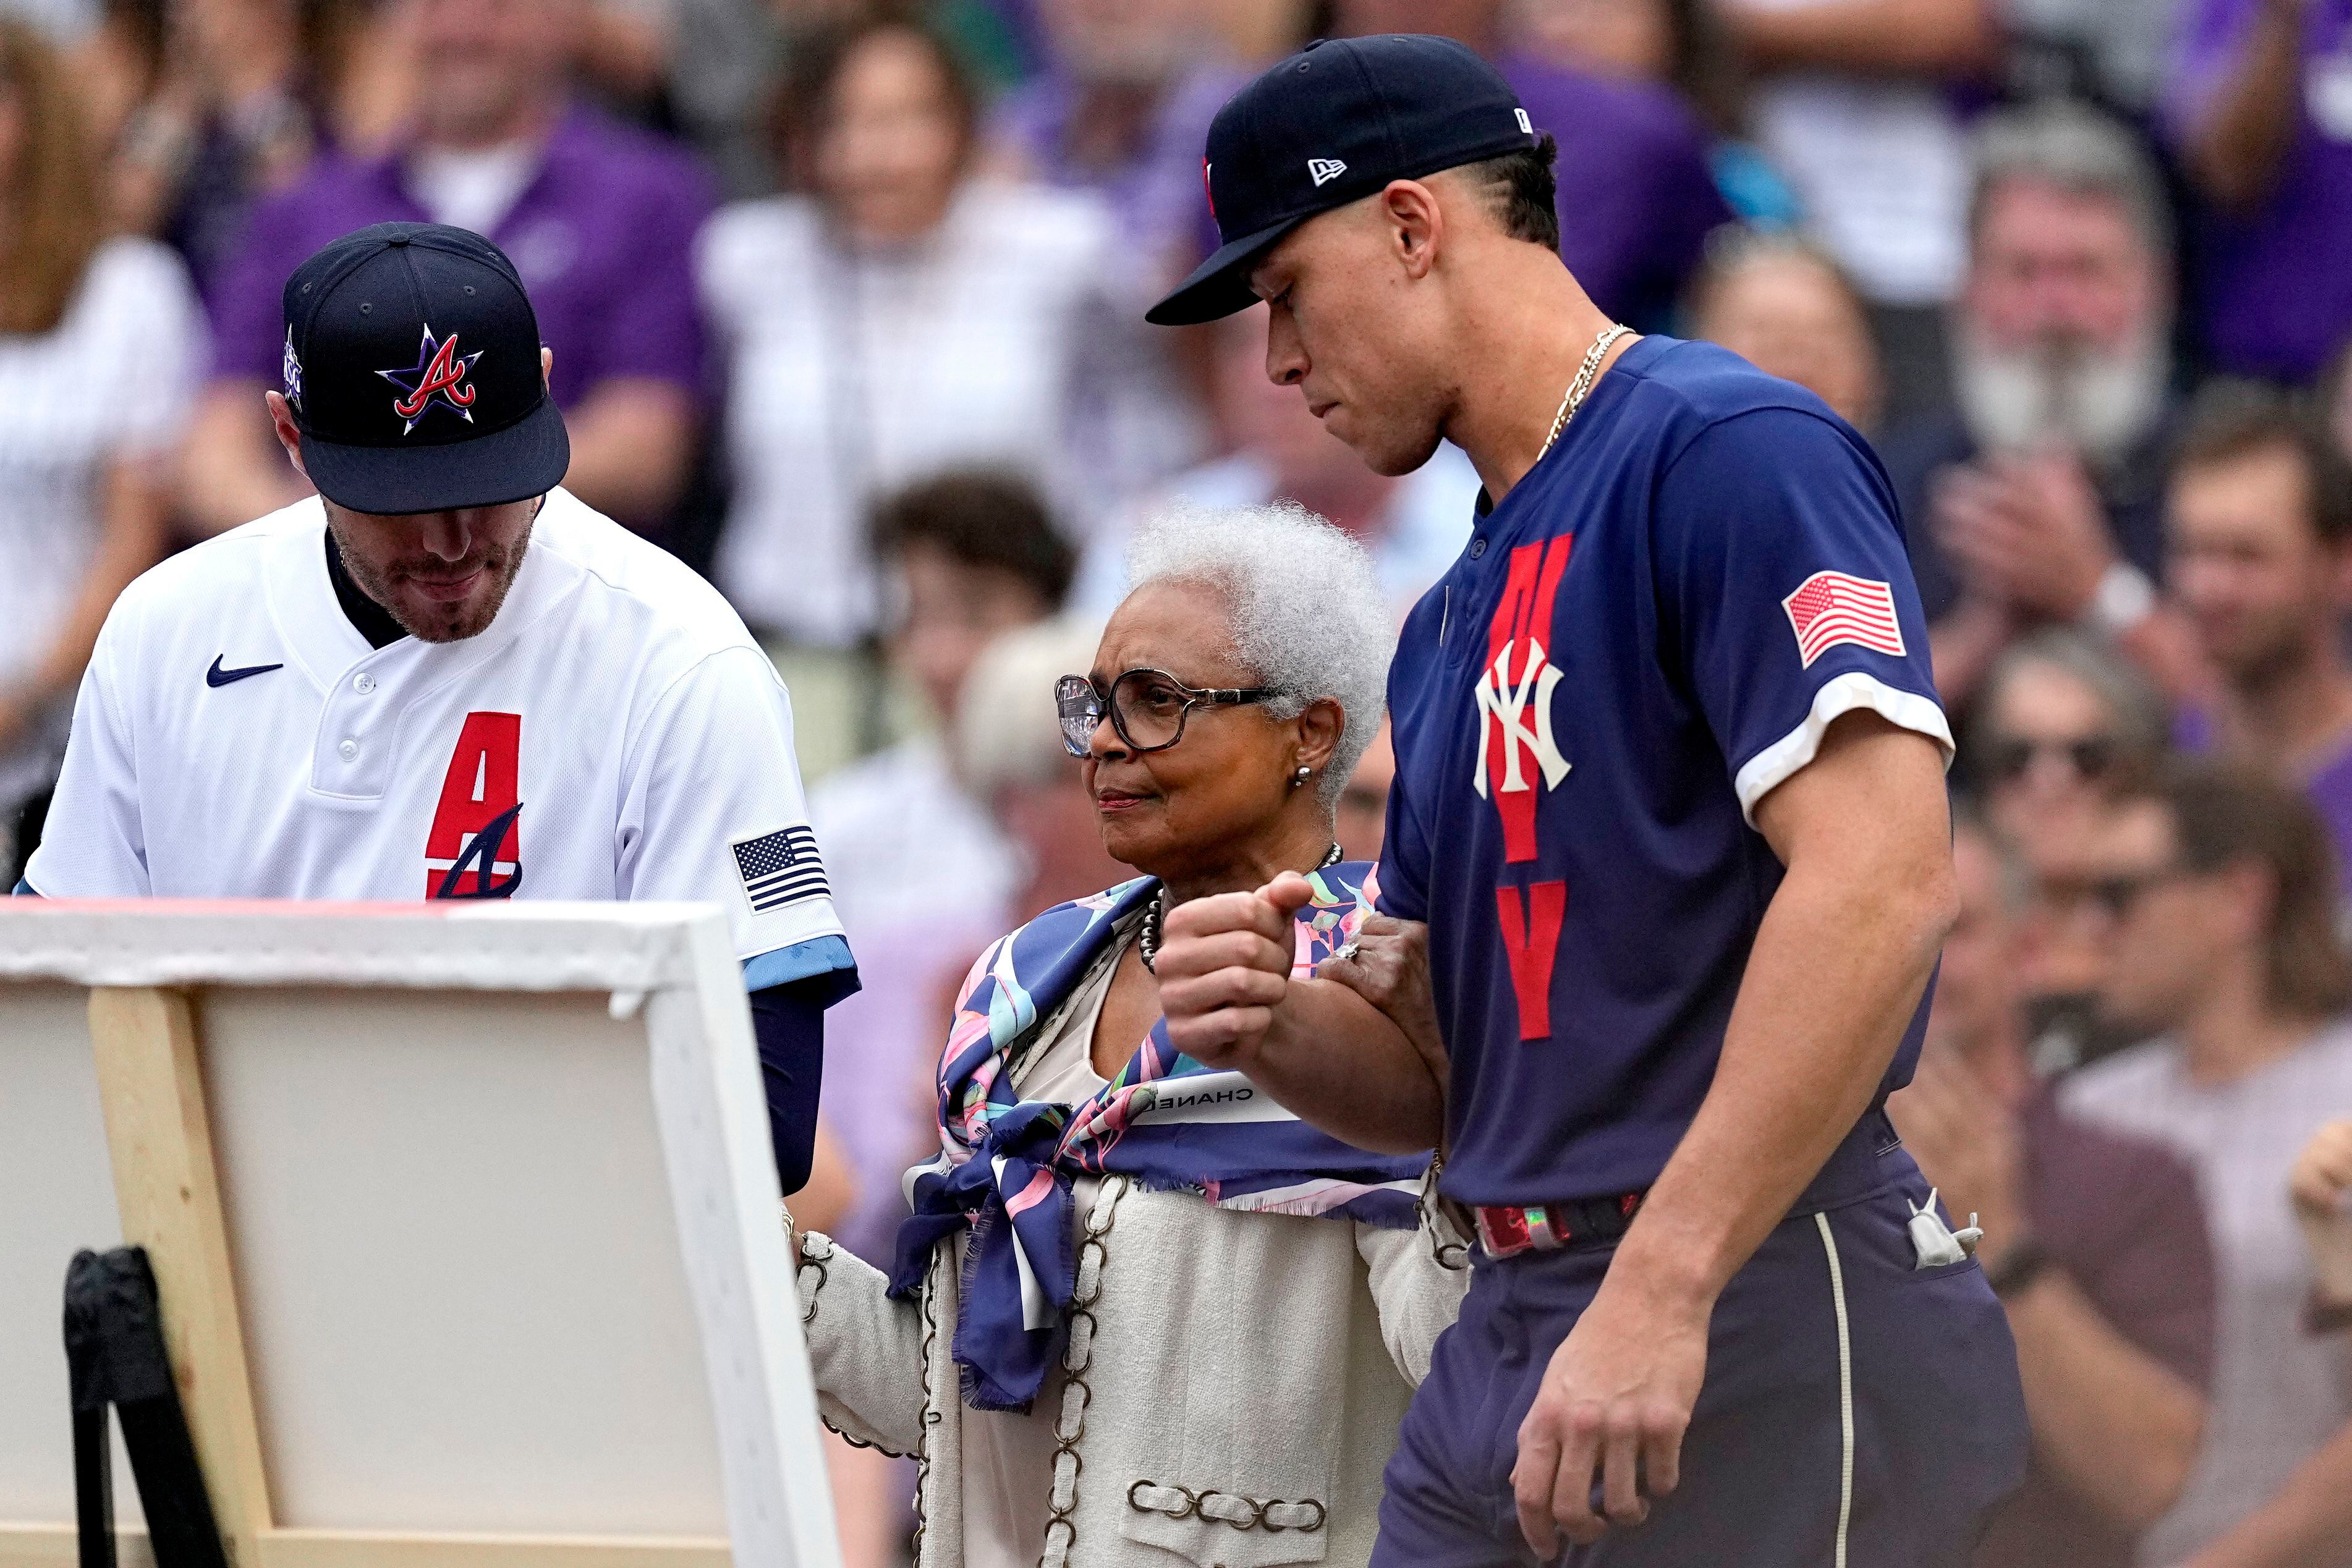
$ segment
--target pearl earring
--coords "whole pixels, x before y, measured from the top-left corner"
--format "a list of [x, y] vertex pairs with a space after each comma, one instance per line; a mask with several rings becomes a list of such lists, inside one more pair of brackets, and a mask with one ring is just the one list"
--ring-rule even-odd
[[1311, 777], [1312, 770], [1308, 766], [1302, 765], [1296, 769], [1292, 788], [1295, 789], [1302, 785]]

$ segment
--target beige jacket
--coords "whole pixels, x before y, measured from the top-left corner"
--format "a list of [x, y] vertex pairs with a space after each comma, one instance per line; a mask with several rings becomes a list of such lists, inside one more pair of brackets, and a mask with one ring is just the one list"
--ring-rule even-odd
[[[1044, 1568], [1264, 1568], [1288, 1563], [1364, 1564], [1374, 1542], [1381, 1474], [1412, 1391], [1426, 1373], [1434, 1339], [1455, 1316], [1469, 1277], [1458, 1239], [1440, 1221], [1413, 1231], [1381, 1230], [1344, 1220], [1227, 1211], [1187, 1194], [1147, 1192], [1117, 1176], [1105, 1182], [1084, 1215], [1049, 1527], [1039, 1549]], [[880, 1272], [814, 1232], [803, 1238], [799, 1282], [821, 1407], [828, 1425], [856, 1440], [920, 1458], [919, 1568], [962, 1568], [961, 1397], [950, 1346], [958, 1305], [952, 1243], [936, 1249], [923, 1297], [893, 1302]]]

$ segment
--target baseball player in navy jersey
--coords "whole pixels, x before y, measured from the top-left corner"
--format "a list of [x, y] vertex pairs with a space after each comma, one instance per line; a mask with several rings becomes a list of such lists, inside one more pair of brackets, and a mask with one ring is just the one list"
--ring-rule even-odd
[[1989, 1509], [2022, 1479], [2026, 1435], [2013, 1349], [2000, 1308], [1880, 1109], [1915, 1061], [1936, 953], [1956, 907], [1943, 771], [1952, 747], [1888, 482], [1866, 444], [1814, 396], [1710, 346], [1630, 334], [1598, 310], [1559, 261], [1551, 144], [1487, 65], [1444, 39], [1386, 37], [1328, 43], [1280, 63], [1224, 107], [1209, 134], [1206, 178], [1225, 243], [1151, 318], [1185, 323], [1269, 302], [1268, 370], [1381, 474], [1410, 472], [1448, 437], [1468, 453], [1486, 486], [1465, 554], [1409, 616], [1390, 683], [1397, 766], [1382, 861], [1382, 950], [1288, 979], [1296, 878], [1171, 911], [1158, 970], [1171, 1039], [1203, 1062], [1242, 1069], [1291, 1108], [1364, 1147], [1444, 1149], [1441, 1195], [1474, 1220], [1480, 1245], [1462, 1318], [1439, 1343], [1389, 1468], [1377, 1563], [1961, 1564]]
[[487, 239], [450, 226], [387, 223], [346, 236], [310, 257], [285, 285], [284, 391], [266, 394], [280, 442], [320, 494], [187, 550], [134, 581], [109, 614], [79, 692], [60, 783], [20, 892], [74, 898], [179, 896], [381, 900], [518, 898], [713, 901], [729, 912], [760, 1044], [780, 1176], [788, 1193], [806, 1181], [814, 1140], [825, 1006], [857, 988], [856, 973], [806, 818], [785, 690], [730, 607], [695, 573], [559, 488], [570, 455], [531, 306], [509, 259]]

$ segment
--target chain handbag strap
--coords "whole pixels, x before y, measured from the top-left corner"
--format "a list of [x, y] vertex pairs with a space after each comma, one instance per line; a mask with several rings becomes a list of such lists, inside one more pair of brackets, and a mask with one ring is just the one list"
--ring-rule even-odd
[[1633, 329], [1620, 322], [1602, 329], [1582, 361], [1578, 373], [1567, 390], [1537, 460], [1540, 462], [1579, 412], [1598, 376], [1601, 363], [1611, 347], [1620, 339], [1630, 334]]

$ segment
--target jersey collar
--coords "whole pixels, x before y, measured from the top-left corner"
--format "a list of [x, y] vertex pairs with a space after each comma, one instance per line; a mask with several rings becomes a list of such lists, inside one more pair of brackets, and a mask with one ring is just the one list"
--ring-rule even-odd
[[286, 644], [289, 658], [320, 690], [330, 690], [359, 664], [415, 664], [451, 674], [497, 654], [579, 583], [581, 569], [549, 547], [549, 534], [566, 530], [570, 511], [580, 504], [560, 488], [548, 496], [520, 569], [492, 625], [478, 636], [457, 643], [426, 643], [409, 636], [378, 650], [354, 627], [338, 600], [326, 565], [324, 507], [315, 497], [292, 508], [289, 527], [272, 541], [262, 572], [269, 612]]

